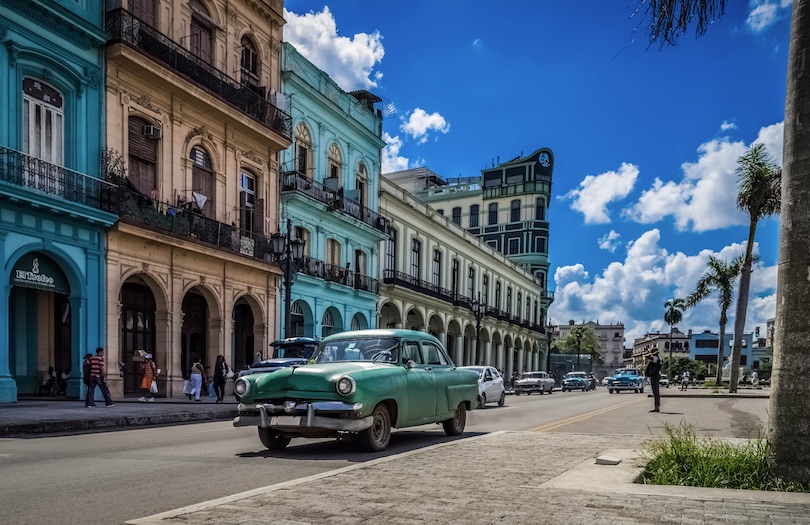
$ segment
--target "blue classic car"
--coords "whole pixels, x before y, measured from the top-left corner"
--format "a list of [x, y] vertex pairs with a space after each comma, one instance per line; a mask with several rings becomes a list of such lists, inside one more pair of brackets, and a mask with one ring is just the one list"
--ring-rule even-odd
[[456, 367], [437, 338], [425, 333], [407, 330], [360, 330], [340, 333], [326, 338], [319, 343], [308, 364], [279, 369], [271, 373], [246, 375], [235, 380], [234, 392], [241, 397], [234, 426], [257, 426], [261, 443], [269, 449], [284, 449], [293, 437], [325, 438], [355, 435], [367, 451], [381, 451], [389, 445], [392, 429], [441, 422], [446, 434], [455, 436], [463, 433], [466, 423], [466, 412], [479, 404], [478, 372]]
[[622, 368], [616, 370], [613, 376], [608, 379], [607, 386], [609, 393], [619, 392], [623, 390], [632, 390], [636, 393], [644, 393], [645, 378], [641, 373], [639, 369], [633, 368]]
[[564, 377], [562, 381], [562, 391], [582, 390], [583, 391], [595, 389], [595, 384], [587, 373], [583, 372], [577, 372], [568, 372]]

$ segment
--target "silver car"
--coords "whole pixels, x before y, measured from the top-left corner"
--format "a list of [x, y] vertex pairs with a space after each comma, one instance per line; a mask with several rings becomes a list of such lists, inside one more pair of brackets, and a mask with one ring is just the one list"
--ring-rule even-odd
[[474, 370], [479, 374], [479, 391], [478, 408], [484, 408], [487, 403], [492, 403], [497, 402], [498, 406], [502, 407], [505, 403], [505, 389], [503, 377], [496, 368], [489, 366], [465, 366], [460, 368]]

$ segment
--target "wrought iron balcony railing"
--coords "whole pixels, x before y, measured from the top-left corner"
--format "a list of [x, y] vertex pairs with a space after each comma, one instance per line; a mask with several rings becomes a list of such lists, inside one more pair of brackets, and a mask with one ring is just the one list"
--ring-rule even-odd
[[118, 196], [117, 187], [109, 182], [41, 160], [24, 153], [0, 146], [0, 180], [36, 193], [81, 204], [96, 209], [118, 214]]
[[190, 51], [123, 9], [115, 9], [106, 13], [106, 31], [112, 36], [108, 44], [124, 43], [167, 67], [218, 98], [226, 102], [254, 120], [290, 140], [292, 136], [292, 120], [290, 116], [276, 107], [254, 90], [214, 67]]
[[[464, 308], [474, 314], [474, 305], [472, 299], [468, 297], [437, 286], [431, 283], [396, 270], [385, 270], [383, 276], [383, 283], [404, 287], [450, 304]], [[542, 325], [532, 322], [490, 306], [486, 306], [484, 310], [484, 317], [489, 317], [525, 328], [538, 333], [545, 333], [545, 329]]]
[[322, 184], [307, 177], [301, 171], [289, 171], [282, 174], [282, 191], [294, 191], [305, 194], [314, 199], [327, 205], [329, 209], [338, 210], [377, 229], [382, 232], [386, 232], [388, 220], [384, 217], [355, 201], [342, 196], [341, 192], [328, 189]]
[[359, 290], [377, 294], [379, 293], [379, 281], [369, 276], [354, 272], [347, 268], [336, 265], [328, 264], [323, 261], [309, 257], [305, 257], [298, 266], [299, 271], [307, 275], [350, 287]]

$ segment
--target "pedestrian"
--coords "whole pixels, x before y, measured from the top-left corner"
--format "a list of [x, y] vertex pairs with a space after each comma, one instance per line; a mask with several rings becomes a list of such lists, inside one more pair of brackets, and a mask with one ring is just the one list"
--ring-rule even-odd
[[753, 387], [755, 388], [759, 388], [758, 381], [758, 372], [755, 370], [753, 370], [751, 376], [751, 382]]
[[56, 396], [57, 394], [57, 374], [55, 371], [54, 367], [50, 366], [48, 371], [43, 376], [40, 389], [40, 393], [49, 394], [47, 395]]
[[690, 373], [688, 370], [684, 370], [682, 374], [681, 389], [682, 391], [686, 391], [689, 383], [690, 381]]
[[648, 363], [645, 370], [645, 376], [650, 379], [651, 387], [653, 392], [654, 402], [654, 408], [650, 412], [660, 412], [660, 382], [661, 360], [658, 354], [658, 349], [654, 347], [648, 356], [647, 355]]
[[225, 385], [228, 379], [230, 369], [227, 364], [223, 355], [218, 355], [216, 359], [213, 380], [214, 389], [216, 396], [216, 403], [224, 403], [224, 397]]
[[71, 368], [65, 368], [61, 374], [60, 379], [58, 384], [60, 392], [60, 394], [65, 395], [67, 388], [67, 383], [69, 379], [71, 372]]
[[205, 375], [203, 366], [199, 357], [194, 356], [190, 372], [190, 379], [192, 386], [191, 393], [187, 394], [189, 401], [194, 396], [196, 401], [200, 401], [200, 396], [203, 386], [203, 382]]
[[90, 377], [89, 384], [85, 401], [85, 407], [92, 408], [96, 406], [94, 397], [96, 386], [99, 386], [105, 401], [107, 408], [115, 405], [112, 399], [107, 385], [105, 379], [104, 348], [98, 347], [96, 350], [96, 355], [89, 358], [88, 360], [90, 371]]
[[140, 402], [154, 402], [154, 395], [151, 391], [151, 386], [153, 381], [157, 375], [157, 370], [151, 353], [147, 353], [144, 357], [145, 361], [140, 364], [140, 369], [143, 375], [140, 385], [142, 396], [137, 400]]
[[92, 354], [88, 353], [84, 356], [83, 362], [82, 373], [82, 379], [87, 389], [89, 389], [90, 383], [90, 375], [91, 369], [89, 360], [92, 358]]

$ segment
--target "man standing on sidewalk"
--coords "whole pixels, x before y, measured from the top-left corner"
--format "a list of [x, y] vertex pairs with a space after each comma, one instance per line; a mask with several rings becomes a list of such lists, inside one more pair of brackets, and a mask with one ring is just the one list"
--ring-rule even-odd
[[658, 349], [654, 347], [649, 355], [647, 356], [648, 362], [645, 372], [645, 376], [649, 378], [650, 381], [654, 399], [654, 409], [649, 412], [659, 412], [660, 408], [660, 382], [661, 360], [658, 354]]
[[96, 349], [96, 355], [89, 359], [90, 371], [90, 379], [85, 402], [87, 408], [96, 407], [94, 398], [96, 386], [100, 387], [103, 396], [107, 407], [116, 405], [112, 400], [105, 379], [104, 350], [101, 346]]

